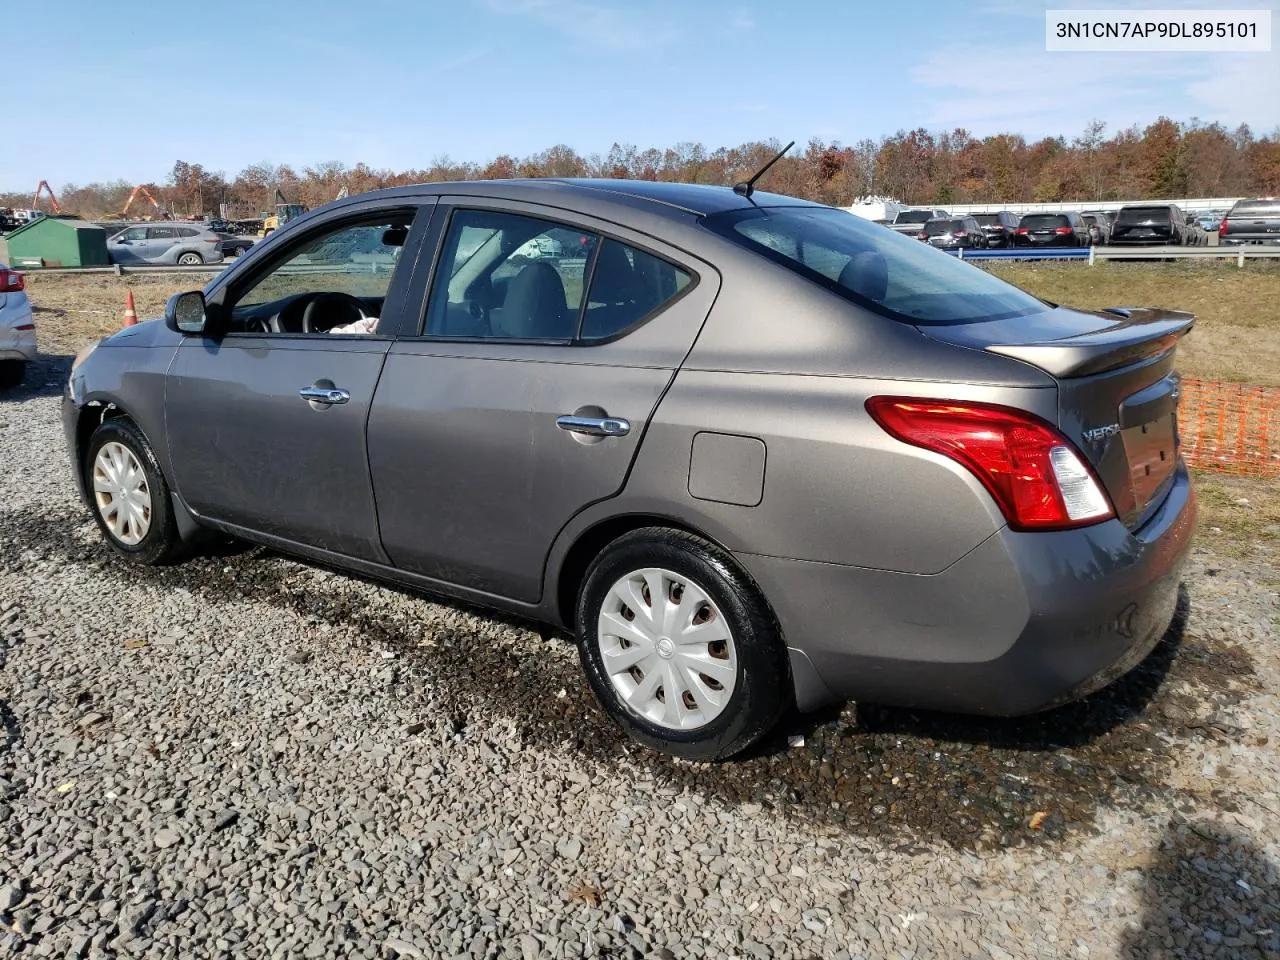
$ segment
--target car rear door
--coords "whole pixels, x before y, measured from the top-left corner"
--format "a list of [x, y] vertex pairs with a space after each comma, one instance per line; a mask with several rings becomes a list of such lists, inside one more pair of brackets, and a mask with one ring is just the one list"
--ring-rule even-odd
[[142, 259], [151, 262], [162, 262], [177, 241], [177, 229], [173, 227], [163, 227], [153, 226], [147, 228], [146, 239], [141, 255]]
[[[390, 350], [369, 419], [369, 458], [385, 549], [392, 562], [405, 570], [477, 591], [532, 603], [539, 599], [545, 560], [556, 534], [578, 511], [621, 490], [650, 416], [693, 343], [718, 289], [718, 277], [709, 266], [655, 239], [575, 213], [516, 202], [452, 198], [438, 210], [437, 265], [422, 324], [408, 328]], [[585, 323], [580, 338], [572, 326], [522, 329], [516, 303], [524, 271], [539, 275], [569, 301], [590, 280], [591, 316], [627, 320], [626, 284], [642, 287], [654, 274], [676, 270], [688, 278], [684, 287], [620, 331]], [[486, 223], [517, 249], [533, 228], [562, 248], [562, 255], [531, 258], [504, 280], [509, 261], [486, 277], [467, 273], [487, 256]], [[618, 245], [643, 254], [619, 261]]]
[[[366, 423], [386, 354], [400, 325], [415, 251], [430, 219], [433, 200], [399, 198], [343, 207], [282, 239], [275, 256], [235, 271], [210, 293], [211, 311], [230, 311], [238, 329], [219, 337], [187, 338], [171, 364], [166, 389], [167, 432], [177, 491], [199, 516], [221, 524], [360, 559], [384, 563], [366, 453]], [[378, 332], [366, 336], [299, 332], [304, 299], [322, 292], [342, 294], [380, 305]], [[404, 246], [384, 249], [390, 226], [412, 221]]]

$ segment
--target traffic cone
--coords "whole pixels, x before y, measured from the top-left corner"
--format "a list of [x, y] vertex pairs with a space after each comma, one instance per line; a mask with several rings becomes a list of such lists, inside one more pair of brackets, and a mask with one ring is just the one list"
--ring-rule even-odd
[[131, 290], [127, 292], [127, 297], [122, 326], [125, 327], [136, 325], [138, 321], [135, 305], [134, 295]]

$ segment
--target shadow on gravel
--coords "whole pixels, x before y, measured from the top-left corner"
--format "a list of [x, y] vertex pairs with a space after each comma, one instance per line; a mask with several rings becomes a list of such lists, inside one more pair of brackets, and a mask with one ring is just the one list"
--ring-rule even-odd
[[[340, 577], [319, 579], [315, 569], [255, 548], [240, 556], [197, 559], [173, 569], [124, 569], [91, 529], [87, 512], [0, 512], [0, 564], [13, 573], [45, 557], [90, 566], [105, 580], [189, 589], [211, 604], [243, 599], [269, 604], [332, 624], [353, 626], [371, 646], [398, 649], [403, 670], [421, 673], [444, 696], [456, 727], [501, 716], [512, 719], [526, 745], [577, 751], [585, 760], [634, 763], [648, 769], [658, 786], [695, 791], [720, 804], [754, 804], [834, 832], [881, 836], [912, 852], [933, 839], [976, 850], [1056, 839], [1089, 828], [1099, 807], [1169, 802], [1164, 783], [1176, 742], [1189, 736], [1204, 712], [1238, 701], [1254, 683], [1252, 660], [1240, 646], [1183, 636], [1188, 607], [1184, 590], [1175, 621], [1160, 646], [1130, 674], [1086, 700], [1026, 719], [996, 720], [864, 706], [786, 719], [773, 736], [749, 755], [723, 764], [689, 764], [650, 754], [632, 745], [597, 708], [573, 658], [549, 657], [534, 649], [537, 627], [477, 610], [480, 615], [529, 633], [530, 648], [497, 643], [459, 617], [433, 630], [431, 647], [420, 646], [421, 631], [392, 620]], [[803, 735], [804, 747], [790, 748], [788, 737]], [[413, 692], [404, 688], [391, 695], [412, 699]]]
[[1152, 851], [1144, 872], [1141, 926], [1125, 935], [1121, 956], [1125, 960], [1160, 960], [1177, 957], [1208, 955], [1251, 960], [1280, 956], [1280, 869], [1251, 838], [1214, 822], [1170, 822], [1166, 827], [1157, 850]]
[[36, 358], [28, 363], [23, 381], [17, 386], [9, 389], [0, 389], [0, 411], [6, 402], [18, 402], [41, 397], [57, 396], [61, 394], [68, 377], [73, 356], [59, 354], [55, 355], [37, 354]]

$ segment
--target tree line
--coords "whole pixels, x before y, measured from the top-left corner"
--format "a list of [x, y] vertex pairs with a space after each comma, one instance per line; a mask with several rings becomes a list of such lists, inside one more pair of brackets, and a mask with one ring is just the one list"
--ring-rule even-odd
[[[1145, 127], [1135, 126], [1107, 135], [1106, 125], [1094, 120], [1077, 137], [1048, 137], [1032, 142], [1017, 134], [1004, 133], [978, 138], [962, 128], [938, 133], [920, 128], [850, 145], [815, 139], [778, 162], [758, 185], [762, 189], [843, 207], [861, 196], [889, 196], [913, 204], [1088, 201], [1280, 194], [1280, 130], [1258, 137], [1246, 124], [1230, 130], [1218, 123], [1179, 123], [1163, 116]], [[605, 154], [583, 156], [563, 144], [522, 158], [504, 155], [484, 164], [438, 159], [427, 168], [397, 171], [327, 161], [301, 170], [265, 162], [250, 164], [233, 178], [190, 161], [176, 162], [164, 184], [144, 184], [161, 204], [176, 215], [218, 214], [224, 204], [231, 217], [249, 217], [274, 209], [276, 190], [290, 202], [314, 207], [334, 199], [343, 188], [351, 195], [385, 187], [423, 182], [521, 177], [600, 177], [729, 184], [748, 178], [782, 147], [777, 141], [761, 141], [710, 150], [700, 143], [680, 143], [663, 150], [616, 144]], [[122, 180], [79, 186], [67, 183], [59, 193], [63, 209], [88, 218], [108, 218], [122, 210], [134, 185]], [[0, 206], [28, 206], [30, 193], [0, 193]], [[155, 214], [148, 203], [136, 201], [130, 215]]]

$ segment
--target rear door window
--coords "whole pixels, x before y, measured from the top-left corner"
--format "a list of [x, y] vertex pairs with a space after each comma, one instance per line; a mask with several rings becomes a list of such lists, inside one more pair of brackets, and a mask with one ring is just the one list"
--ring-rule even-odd
[[817, 206], [794, 206], [740, 210], [708, 216], [701, 221], [706, 228], [862, 306], [902, 322], [926, 325], [944, 325], [1027, 315], [1046, 309], [1044, 303], [994, 276], [905, 235], [886, 230], [841, 210]]

